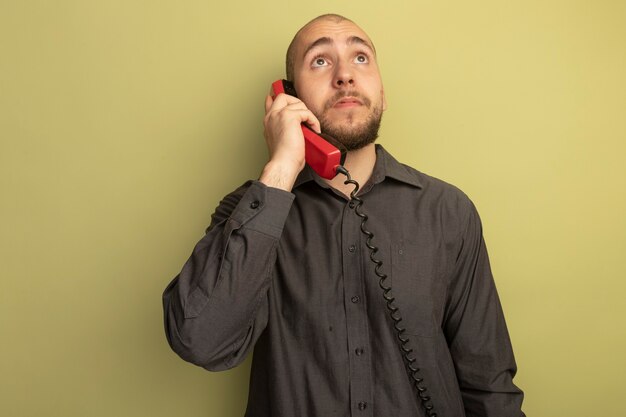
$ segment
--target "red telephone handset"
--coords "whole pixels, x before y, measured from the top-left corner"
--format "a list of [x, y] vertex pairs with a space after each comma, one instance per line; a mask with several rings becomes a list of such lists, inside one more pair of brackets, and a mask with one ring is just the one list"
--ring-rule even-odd
[[[307, 163], [320, 177], [327, 179], [332, 179], [337, 175], [336, 168], [344, 163], [347, 151], [343, 145], [335, 139], [328, 135], [321, 133], [319, 134], [310, 129], [305, 123], [301, 124], [305, 142], [305, 159]], [[274, 97], [282, 93], [297, 97], [295, 89], [292, 83], [286, 80], [277, 80], [272, 84], [273, 94]]]

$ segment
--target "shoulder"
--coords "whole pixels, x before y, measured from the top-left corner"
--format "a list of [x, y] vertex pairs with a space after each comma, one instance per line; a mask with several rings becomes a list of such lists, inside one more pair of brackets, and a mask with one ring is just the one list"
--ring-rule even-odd
[[419, 199], [428, 206], [434, 205], [441, 206], [448, 210], [454, 210], [464, 212], [472, 209], [473, 205], [468, 196], [456, 186], [440, 179], [427, 174], [397, 160], [385, 149], [380, 144], [377, 148], [377, 156], [382, 163], [378, 165], [379, 169], [374, 175], [379, 182], [383, 177], [394, 180], [399, 184], [409, 185], [413, 192], [409, 193]]
[[446, 241], [457, 242], [466, 234], [468, 230], [473, 230], [478, 233], [483, 229], [478, 212], [473, 202], [467, 194], [455, 185], [425, 173], [405, 164], [400, 164], [402, 170], [415, 179], [417, 187], [410, 187], [412, 195], [408, 201], [415, 201], [415, 209], [418, 216], [424, 219], [443, 235]]
[[405, 164], [400, 164], [405, 171], [417, 180], [420, 197], [429, 201], [446, 210], [466, 215], [475, 210], [475, 206], [467, 194], [455, 185], [425, 173]]

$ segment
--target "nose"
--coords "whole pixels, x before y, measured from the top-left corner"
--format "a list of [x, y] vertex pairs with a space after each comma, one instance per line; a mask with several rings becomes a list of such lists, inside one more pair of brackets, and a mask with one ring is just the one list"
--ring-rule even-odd
[[351, 87], [355, 85], [354, 75], [349, 65], [345, 63], [337, 66], [334, 77], [333, 83], [336, 88], [342, 88]]

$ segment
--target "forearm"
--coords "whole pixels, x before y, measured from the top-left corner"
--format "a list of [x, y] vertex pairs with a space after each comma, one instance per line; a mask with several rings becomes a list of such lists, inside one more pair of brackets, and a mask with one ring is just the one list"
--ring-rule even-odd
[[171, 346], [183, 359], [212, 370], [228, 369], [242, 361], [266, 325], [267, 319], [267, 291], [276, 254], [276, 247], [293, 198], [291, 194], [268, 188], [259, 183], [252, 183], [245, 193], [233, 193], [223, 201], [214, 216], [214, 222], [203, 239], [199, 242], [180, 273], [165, 290], [163, 297], [166, 335]]
[[[485, 303], [481, 309], [481, 319], [473, 324], [467, 323], [462, 326], [450, 347], [455, 366], [467, 417], [499, 417], [503, 416], [520, 417], [525, 416], [521, 409], [523, 398], [523, 393], [513, 382], [517, 369], [510, 340], [501, 307], [494, 287], [490, 294], [486, 294]], [[468, 317], [476, 312], [468, 311]]]

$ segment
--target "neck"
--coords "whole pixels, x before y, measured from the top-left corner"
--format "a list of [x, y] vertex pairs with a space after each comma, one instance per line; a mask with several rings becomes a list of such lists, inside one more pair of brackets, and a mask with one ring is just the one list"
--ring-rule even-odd
[[[373, 143], [354, 151], [349, 151], [346, 156], [344, 167], [349, 171], [352, 178], [358, 182], [361, 187], [367, 182], [372, 174], [376, 159], [376, 155], [375, 144]], [[354, 186], [344, 184], [345, 176], [340, 174], [331, 180], [325, 180], [329, 185], [349, 197], [350, 194], [353, 190]]]

